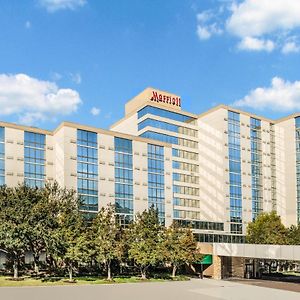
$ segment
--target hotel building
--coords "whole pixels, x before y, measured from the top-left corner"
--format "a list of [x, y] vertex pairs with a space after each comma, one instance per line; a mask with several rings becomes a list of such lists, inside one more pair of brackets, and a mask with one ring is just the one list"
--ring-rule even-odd
[[133, 219], [135, 214], [153, 206], [158, 210], [160, 221], [168, 226], [174, 221], [183, 226], [191, 226], [200, 242], [219, 242], [240, 243], [244, 241], [247, 223], [251, 222], [261, 212], [277, 211], [285, 225], [289, 226], [300, 222], [300, 115], [295, 114], [279, 120], [273, 120], [247, 113], [227, 106], [221, 105], [199, 115], [181, 110], [181, 101], [180, 96], [150, 88], [149, 87], [125, 104], [125, 116], [107, 130], [63, 121], [54, 131], [50, 131], [8, 123], [0, 122], [0, 184], [11, 186], [24, 182], [31, 186], [43, 186], [46, 181], [57, 181], [61, 186], [76, 189], [84, 202], [80, 209], [87, 214], [96, 213], [100, 208], [110, 203], [115, 204], [117, 219], [121, 224], [126, 225]]

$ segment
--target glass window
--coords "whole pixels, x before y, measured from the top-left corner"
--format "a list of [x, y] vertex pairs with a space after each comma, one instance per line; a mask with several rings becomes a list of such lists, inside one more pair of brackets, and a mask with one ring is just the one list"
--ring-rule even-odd
[[138, 112], [138, 117], [139, 119], [143, 117], [144, 115], [149, 114], [155, 115], [173, 120], [183, 122], [190, 122], [195, 121], [195, 119], [189, 116], [178, 113], [173, 112], [159, 108], [150, 106], [146, 106], [139, 111]]
[[43, 187], [45, 183], [45, 151], [46, 135], [42, 134], [24, 131], [24, 136], [24, 183], [32, 187]]
[[97, 133], [78, 129], [77, 132], [77, 185], [78, 193], [81, 199], [82, 203], [80, 209], [84, 211], [93, 212], [98, 211], [98, 164]]

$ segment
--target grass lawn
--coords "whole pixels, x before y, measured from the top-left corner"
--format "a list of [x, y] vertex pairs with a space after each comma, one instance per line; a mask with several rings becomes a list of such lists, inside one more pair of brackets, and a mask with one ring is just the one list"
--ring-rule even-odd
[[24, 277], [23, 276], [24, 280], [16, 281], [10, 280], [9, 281], [10, 277], [0, 276], [0, 287], [11, 287], [34, 286], [46, 286], [69, 285], [74, 285], [97, 284], [110, 284], [127, 283], [150, 282], [165, 282], [174, 280], [175, 281], [182, 281], [189, 280], [189, 277], [185, 276], [178, 276], [173, 279], [151, 278], [146, 280], [142, 280], [138, 277], [119, 277], [113, 278], [113, 281], [108, 281], [104, 278], [96, 277], [74, 277], [75, 283], [66, 282], [68, 278], [56, 277], [51, 277], [42, 279], [40, 278]]

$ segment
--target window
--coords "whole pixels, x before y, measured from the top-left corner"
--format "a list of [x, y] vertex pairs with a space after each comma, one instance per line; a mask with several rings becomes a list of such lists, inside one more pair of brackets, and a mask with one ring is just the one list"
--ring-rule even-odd
[[262, 162], [261, 139], [261, 121], [255, 118], [250, 118], [250, 132], [251, 154], [251, 166], [252, 188], [252, 215], [253, 221], [263, 210], [262, 206], [263, 202], [262, 187]]
[[143, 129], [148, 126], [150, 127], [154, 127], [160, 129], [168, 131], [170, 131], [181, 134], [188, 135], [194, 137], [198, 137], [197, 130], [190, 128], [185, 127], [161, 121], [149, 118], [148, 118], [138, 124], [138, 129], [139, 131]]
[[297, 219], [299, 225], [300, 223], [300, 117], [296, 117], [295, 120], [296, 139], [296, 169], [297, 187]]
[[24, 134], [24, 180], [25, 184], [31, 187], [43, 187], [45, 183], [45, 140], [46, 138], [44, 134], [29, 132], [25, 131]]
[[97, 137], [97, 133], [78, 129], [77, 132], [77, 185], [78, 193], [81, 199], [82, 203], [80, 209], [85, 211], [94, 212], [98, 211], [98, 160]]
[[195, 141], [182, 138], [178, 138], [178, 137], [160, 133], [155, 132], [151, 131], [147, 131], [139, 135], [142, 137], [156, 140], [161, 141], [167, 143], [174, 144], [186, 147], [193, 148], [198, 148], [198, 142]]
[[231, 233], [242, 233], [242, 226], [240, 226], [242, 223], [242, 193], [241, 170], [241, 163], [240, 140], [240, 116], [237, 112], [228, 111], [228, 142], [229, 172], [229, 182], [230, 204], [230, 211]]
[[132, 149], [132, 142], [131, 140], [115, 137], [114, 141], [115, 151], [115, 200], [116, 218], [120, 225], [125, 226], [132, 222], [134, 209], [133, 204], [133, 172]]
[[0, 127], [0, 185], [4, 185], [5, 183], [5, 129], [4, 127]]
[[156, 145], [148, 144], [148, 206], [157, 209], [159, 220], [163, 225], [165, 221], [165, 192], [164, 187], [165, 189], [164, 174], [164, 147]]
[[201, 221], [183, 220], [177, 219], [173, 221], [180, 226], [180, 227], [198, 229], [203, 230], [207, 230], [224, 231], [224, 224], [222, 223], [205, 221]]
[[186, 159], [198, 161], [198, 153], [182, 150], [173, 148], [172, 150], [172, 154], [174, 157], [178, 157]]
[[155, 115], [173, 120], [183, 122], [190, 123], [188, 122], [193, 122], [197, 121], [193, 118], [189, 116], [173, 112], [159, 108], [150, 106], [146, 106], [139, 111], [138, 112], [138, 119], [142, 118], [144, 115], [149, 114]]

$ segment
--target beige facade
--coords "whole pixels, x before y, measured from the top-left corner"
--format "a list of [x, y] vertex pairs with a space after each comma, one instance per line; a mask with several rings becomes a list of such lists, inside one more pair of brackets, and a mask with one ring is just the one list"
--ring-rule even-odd
[[[116, 169], [120, 167], [116, 161], [115, 137], [131, 141], [132, 145], [132, 164], [129, 169], [132, 174], [132, 185], [133, 196], [128, 196], [133, 205], [133, 214], [143, 211], [149, 207], [153, 184], [149, 181], [151, 171], [149, 167], [151, 157], [148, 144], [163, 147], [163, 172], [158, 170], [158, 177], [164, 180], [158, 184], [163, 200], [158, 205], [163, 212], [166, 225], [170, 225], [174, 219], [186, 226], [192, 226], [197, 234], [202, 235], [202, 241], [224, 241], [224, 237], [241, 236], [245, 234], [247, 224], [253, 219], [253, 146], [252, 142], [253, 130], [251, 123], [253, 118], [260, 121], [260, 126], [254, 129], [259, 131], [259, 180], [260, 185], [258, 210], [268, 212], [275, 209], [286, 225], [297, 224], [297, 195], [296, 150], [295, 115], [276, 121], [254, 115], [222, 105], [214, 108], [200, 115], [184, 112], [181, 108], [181, 98], [177, 95], [151, 88], [147, 89], [125, 104], [125, 117], [111, 126], [111, 130], [107, 130], [65, 122], [52, 132], [35, 128], [6, 123], [0, 123], [5, 129], [5, 183], [11, 187], [25, 180], [28, 176], [25, 169], [28, 159], [25, 154], [25, 146], [24, 131], [45, 135], [43, 174], [43, 181], [57, 181], [61, 186], [77, 189], [79, 180], [78, 131], [90, 132], [96, 135], [96, 146], [92, 147], [97, 159], [91, 163], [98, 173], [93, 179], [96, 183], [97, 209], [110, 203], [116, 204], [117, 194]], [[231, 228], [233, 208], [231, 202], [231, 171], [229, 165], [229, 110], [239, 115], [239, 125], [241, 193], [240, 222], [242, 230], [234, 233]]]

